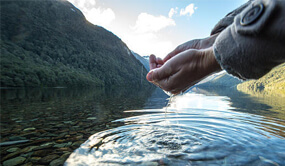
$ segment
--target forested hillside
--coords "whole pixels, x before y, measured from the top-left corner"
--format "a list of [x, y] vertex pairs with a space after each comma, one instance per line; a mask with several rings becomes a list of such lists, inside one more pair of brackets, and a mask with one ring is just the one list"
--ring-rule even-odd
[[285, 97], [285, 63], [284, 63], [280, 65], [271, 70], [270, 72], [261, 78], [257, 80], [252, 80], [244, 82], [238, 85], [237, 88], [240, 91], [253, 95], [258, 95], [262, 93], [264, 95], [274, 95], [279, 97]]
[[132, 54], [136, 57], [136, 59], [140, 61], [144, 68], [148, 71], [150, 70], [149, 61], [150, 60], [148, 60], [136, 53], [132, 51], [131, 50]]
[[141, 64], [131, 53], [125, 44], [115, 35], [101, 27], [92, 24], [88, 22], [80, 11], [67, 1], [57, 0], [31, 1], [22, 0], [15, 1], [1, 1], [1, 38], [0, 42], [1, 48], [1, 56], [0, 60], [1, 66], [1, 87], [46, 86], [100, 86], [117, 85], [121, 86], [138, 85], [151, 85], [142, 76], [146, 76], [146, 70], [142, 70]]

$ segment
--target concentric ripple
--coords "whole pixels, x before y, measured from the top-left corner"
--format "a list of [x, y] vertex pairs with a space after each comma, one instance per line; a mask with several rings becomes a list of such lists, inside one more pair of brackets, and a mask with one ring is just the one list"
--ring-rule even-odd
[[196, 109], [180, 109], [175, 112], [170, 111], [166, 114], [161, 110], [146, 110], [144, 111], [154, 113], [117, 120], [127, 125], [94, 134], [72, 154], [64, 165], [269, 165], [281, 165], [285, 164], [285, 154], [284, 121], [277, 119], [269, 119], [261, 116], [231, 111], [223, 111]]

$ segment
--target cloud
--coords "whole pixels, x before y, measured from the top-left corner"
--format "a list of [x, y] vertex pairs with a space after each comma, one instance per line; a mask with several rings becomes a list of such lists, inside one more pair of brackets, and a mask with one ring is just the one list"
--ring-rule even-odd
[[195, 10], [198, 8], [193, 6], [195, 5], [192, 3], [188, 5], [188, 7], [187, 5], [185, 9], [181, 9], [180, 12], [180, 16], [186, 16], [184, 15], [188, 16], [186, 15], [191, 16], [194, 14], [194, 10]]
[[134, 27], [135, 31], [138, 33], [156, 32], [157, 32], [164, 28], [171, 26], [175, 26], [176, 24], [174, 20], [170, 18], [161, 15], [159, 16], [155, 16], [145, 13], [141, 13], [138, 17], [138, 18]]
[[93, 0], [68, 0], [72, 3], [83, 12], [87, 20], [94, 24], [102, 26], [110, 30], [120, 37], [128, 46], [132, 50], [142, 55], [147, 55], [154, 54], [158, 56], [163, 57], [172, 50], [174, 46], [171, 40], [167, 39], [167, 36], [163, 35], [161, 31], [162, 30], [168, 27], [175, 26], [176, 24], [174, 20], [171, 17], [175, 14], [179, 13], [179, 8], [174, 8], [173, 14], [165, 16], [162, 15], [156, 16], [146, 13], [140, 13], [137, 18], [137, 20], [132, 24], [135, 26], [127, 26], [124, 28], [117, 27], [112, 23], [116, 18], [114, 11], [110, 8], [104, 8], [97, 3]]
[[146, 55], [155, 54], [156, 56], [163, 57], [172, 50], [174, 46], [173, 45], [172, 41], [168, 39], [169, 38], [160, 31], [168, 27], [174, 26], [176, 25], [175, 21], [171, 18], [162, 15], [156, 16], [146, 13], [140, 13], [137, 18], [135, 25], [136, 26], [130, 27], [130, 31], [121, 35], [123, 41], [125, 41], [130, 49], [140, 54], [141, 55]]
[[128, 47], [135, 52], [136, 52], [143, 56], [146, 55], [154, 54], [155, 55], [162, 58], [166, 56], [168, 53], [174, 49], [174, 45], [173, 45], [172, 41], [168, 40], [163, 40], [157, 36], [157, 33], [147, 33], [139, 34], [135, 33], [133, 34], [131, 33], [124, 36], [123, 35], [123, 39], [127, 44], [128, 42]]
[[114, 19], [115, 21], [115, 14], [112, 9], [108, 8], [106, 9], [96, 8], [92, 8], [92, 9], [87, 12], [86, 12], [85, 16], [88, 21], [94, 24], [99, 25], [104, 27], [108, 27], [112, 22]]
[[91, 9], [96, 5], [96, 1], [94, 0], [67, 0], [70, 2], [75, 6], [81, 10]]
[[111, 24], [114, 19], [115, 21], [115, 15], [114, 11], [110, 8], [105, 8], [97, 7], [96, 5], [96, 1], [94, 0], [67, 0], [70, 2], [75, 6], [81, 10], [85, 16], [88, 21], [94, 24], [102, 26], [106, 28], [107, 27]]
[[175, 13], [176, 15], [178, 8], [177, 6], [175, 9], [173, 8], [170, 9], [169, 14], [168, 13], [169, 18], [172, 18]]

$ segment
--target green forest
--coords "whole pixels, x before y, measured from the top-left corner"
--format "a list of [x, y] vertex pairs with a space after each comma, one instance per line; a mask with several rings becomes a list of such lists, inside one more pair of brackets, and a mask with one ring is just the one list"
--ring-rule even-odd
[[257, 80], [250, 80], [242, 83], [237, 86], [237, 89], [240, 91], [253, 95], [253, 96], [261, 94], [266, 95], [275, 95], [279, 97], [285, 97], [285, 63], [282, 64], [274, 68], [268, 73], [259, 79]]
[[47, 0], [43, 1], [1, 1], [1, 38], [0, 42], [1, 50], [1, 56], [0, 60], [1, 68], [1, 87], [55, 87], [62, 86], [66, 87], [71, 86], [108, 86], [112, 85], [125, 86], [135, 85], [136, 86], [151, 86], [145, 79], [146, 71], [141, 64], [131, 53], [127, 46], [117, 36], [103, 28], [92, 24], [87, 21], [82, 13], [70, 3], [66, 1], [56, 0]]

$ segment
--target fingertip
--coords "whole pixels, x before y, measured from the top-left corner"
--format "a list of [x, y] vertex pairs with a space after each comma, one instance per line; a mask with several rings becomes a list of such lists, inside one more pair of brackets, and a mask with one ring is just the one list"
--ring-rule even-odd
[[149, 56], [149, 60], [150, 70], [157, 68], [156, 67], [156, 56], [152, 54]]
[[153, 70], [152, 70], [147, 74], [146, 79], [151, 82], [152, 80], [153, 82], [153, 76], [152, 78]]
[[152, 53], [149, 57], [149, 60], [156, 60], [156, 56], [153, 54]]
[[156, 59], [157, 63], [160, 64], [164, 64], [163, 60], [159, 57], [157, 58]]

